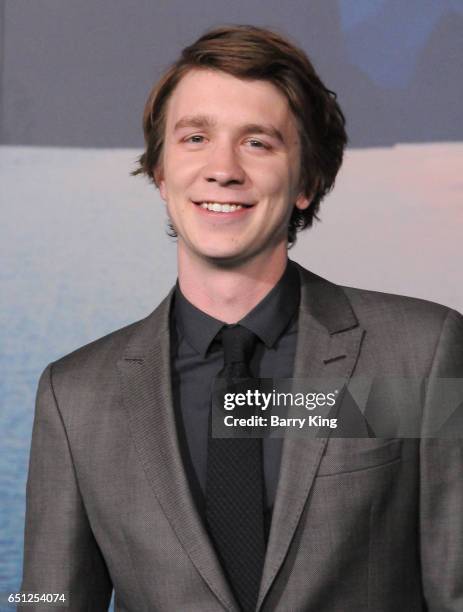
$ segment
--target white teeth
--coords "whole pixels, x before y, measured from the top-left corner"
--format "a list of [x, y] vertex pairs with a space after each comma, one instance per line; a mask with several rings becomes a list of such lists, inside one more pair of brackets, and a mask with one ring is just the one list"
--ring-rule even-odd
[[226, 213], [233, 212], [242, 208], [242, 205], [230, 204], [226, 203], [222, 204], [215, 202], [204, 202], [200, 204], [201, 208], [207, 209], [211, 211], [218, 212], [222, 212]]

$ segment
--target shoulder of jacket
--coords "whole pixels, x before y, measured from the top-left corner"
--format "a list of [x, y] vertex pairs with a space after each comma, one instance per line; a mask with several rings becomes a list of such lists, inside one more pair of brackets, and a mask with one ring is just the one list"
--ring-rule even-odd
[[344, 286], [340, 286], [350, 303], [360, 323], [368, 327], [369, 323], [381, 321], [384, 326], [411, 326], [425, 332], [439, 332], [449, 316], [462, 317], [459, 313], [446, 306], [429, 300], [389, 293], [367, 290]]
[[389, 324], [396, 325], [404, 324], [435, 329], [441, 329], [447, 317], [462, 319], [460, 314], [448, 307], [425, 299], [340, 285], [319, 276], [297, 264], [300, 271], [302, 281], [309, 293], [313, 292], [317, 295], [323, 295], [324, 308], [329, 307], [329, 301], [341, 299], [341, 295], [345, 297], [360, 325], [367, 328], [372, 325], [377, 327], [379, 320], [385, 327]]
[[53, 362], [51, 365], [53, 372], [65, 372], [77, 369], [87, 364], [92, 367], [99, 363], [109, 360], [114, 361], [119, 358], [133, 333], [146, 321], [147, 317], [140, 320], [113, 331], [76, 349]]

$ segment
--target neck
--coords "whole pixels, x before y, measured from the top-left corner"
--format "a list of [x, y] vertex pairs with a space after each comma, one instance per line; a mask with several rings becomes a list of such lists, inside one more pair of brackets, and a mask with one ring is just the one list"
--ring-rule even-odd
[[179, 284], [182, 292], [189, 302], [202, 311], [219, 320], [229, 324], [235, 323], [248, 314], [270, 291], [277, 284], [284, 272], [287, 262], [287, 252], [285, 244], [271, 253], [263, 253], [249, 261], [230, 267], [197, 257], [192, 257], [190, 253], [186, 253], [179, 243], [178, 254], [178, 272]]

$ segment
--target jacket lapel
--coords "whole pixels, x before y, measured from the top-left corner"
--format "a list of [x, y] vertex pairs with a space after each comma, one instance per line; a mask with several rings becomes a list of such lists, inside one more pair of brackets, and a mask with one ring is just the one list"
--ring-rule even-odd
[[[301, 280], [301, 300], [299, 313], [298, 332], [294, 371], [294, 378], [340, 378], [347, 381], [351, 376], [357, 361], [364, 332], [360, 327], [350, 304], [341, 288], [317, 276], [298, 266]], [[274, 508], [272, 522], [258, 603], [259, 610], [284, 560], [310, 492], [327, 442], [327, 438], [309, 439], [286, 437], [284, 441], [278, 487]]]
[[122, 394], [131, 433], [149, 483], [176, 535], [198, 571], [227, 611], [237, 611], [237, 606], [195, 506], [183, 465], [174, 417], [172, 393], [171, 389], [169, 315], [173, 291], [155, 311], [139, 325], [129, 342], [123, 358], [118, 363], [122, 386]]

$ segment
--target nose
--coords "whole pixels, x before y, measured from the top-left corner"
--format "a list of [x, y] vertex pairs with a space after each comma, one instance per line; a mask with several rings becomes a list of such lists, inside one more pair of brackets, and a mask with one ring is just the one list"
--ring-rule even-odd
[[215, 182], [222, 186], [237, 185], [244, 184], [246, 176], [244, 170], [241, 165], [238, 154], [231, 142], [222, 142], [217, 144], [211, 151], [204, 170], [204, 177], [207, 182]]

